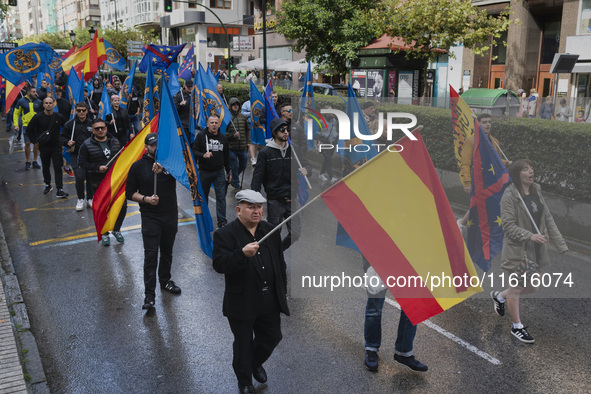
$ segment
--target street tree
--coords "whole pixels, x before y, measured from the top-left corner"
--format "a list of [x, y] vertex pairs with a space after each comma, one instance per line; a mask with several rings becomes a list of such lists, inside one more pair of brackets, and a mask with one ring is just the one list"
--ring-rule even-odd
[[[449, 51], [452, 46], [461, 45], [472, 50], [474, 54], [481, 55], [488, 54], [492, 46], [507, 44], [500, 38], [512, 23], [519, 23], [518, 19], [510, 20], [511, 9], [507, 7], [497, 15], [488, 15], [486, 11], [473, 6], [471, 0], [383, 0], [373, 9], [366, 11], [363, 21], [374, 28], [373, 32], [377, 37], [386, 34], [391, 37], [397, 37], [403, 40], [405, 45], [414, 48], [404, 52], [407, 59], [415, 59], [424, 62], [424, 75], [426, 75], [428, 63], [436, 60], [437, 56], [441, 55], [442, 50]], [[395, 53], [400, 53], [402, 49], [392, 48]], [[425, 83], [423, 96], [426, 95], [427, 87]]]
[[375, 6], [376, 2], [372, 0], [289, 0], [281, 3], [281, 8], [276, 11], [277, 26], [275, 30], [289, 40], [294, 40], [293, 50], [297, 52], [305, 51], [313, 61], [320, 64], [321, 68], [332, 69], [337, 74], [345, 74], [351, 61], [357, 59], [358, 50], [369, 43], [372, 38], [372, 30], [361, 16]]

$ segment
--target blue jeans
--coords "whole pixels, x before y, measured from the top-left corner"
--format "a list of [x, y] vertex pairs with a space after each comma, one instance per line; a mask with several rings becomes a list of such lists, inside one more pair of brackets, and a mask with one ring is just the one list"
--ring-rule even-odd
[[242, 151], [236, 150], [229, 150], [230, 165], [231, 169], [232, 179], [232, 184], [236, 189], [240, 187], [241, 183], [239, 178], [241, 173], [246, 169], [247, 161], [247, 150]]
[[[385, 298], [382, 297], [378, 298], [368, 298], [365, 313], [365, 349], [377, 352], [381, 344], [381, 316]], [[417, 326], [412, 324], [402, 309], [399, 319], [397, 338], [395, 344], [395, 353], [401, 356], [408, 357], [413, 355], [413, 344], [416, 333]]]
[[134, 134], [136, 134], [140, 132], [139, 117], [138, 115], [129, 115], [129, 118], [130, 122], [133, 126]]
[[208, 197], [211, 186], [213, 185], [216, 197], [216, 211], [218, 227], [222, 227], [227, 223], [226, 214], [226, 190], [227, 188], [225, 170], [223, 169], [213, 171], [205, 170], [199, 170], [199, 176], [201, 180], [203, 188], [205, 201], [208, 201]]

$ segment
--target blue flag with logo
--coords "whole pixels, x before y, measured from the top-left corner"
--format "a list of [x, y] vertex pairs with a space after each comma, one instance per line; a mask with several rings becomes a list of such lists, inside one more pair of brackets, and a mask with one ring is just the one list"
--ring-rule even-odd
[[144, 55], [139, 65], [139, 70], [144, 74], [148, 69], [148, 65], [150, 64], [153, 71], [157, 71], [158, 74], [169, 67], [175, 60], [186, 44], [183, 44], [175, 46], [162, 46], [151, 44], [145, 46], [143, 49]]
[[98, 118], [105, 120], [108, 115], [112, 114], [112, 109], [110, 101], [110, 98], [106, 88], [102, 90], [102, 92], [101, 99], [99, 103], [99, 109]]
[[18, 47], [0, 55], [0, 74], [14, 85], [18, 85], [27, 80], [32, 81], [34, 76], [45, 71], [52, 62], [54, 57], [54, 51], [50, 46], [44, 43], [29, 43]]
[[212, 219], [204, 195], [201, 182], [199, 178], [191, 148], [182, 130], [180, 120], [167, 85], [163, 84], [161, 106], [159, 115], [158, 136], [158, 141], [156, 153], [156, 161], [160, 164], [180, 183], [191, 192], [198, 236], [201, 249], [208, 257], [212, 258], [213, 242], [211, 236], [213, 229]]
[[127, 109], [129, 99], [129, 95], [130, 95], [133, 88], [134, 79], [137, 60], [134, 60], [129, 72], [122, 86], [120, 93], [120, 106]]
[[44, 72], [38, 74], [36, 80], [37, 84], [36, 85], [36, 89], [39, 90], [42, 86], [42, 81], [46, 81], [47, 83], [46, 92], [47, 90], [47, 95], [52, 97], [56, 97], [55, 93], [53, 73], [48, 67]]
[[473, 261], [485, 272], [490, 269], [492, 260], [502, 248], [504, 234], [502, 228], [500, 208], [500, 202], [509, 178], [508, 172], [499, 155], [477, 121], [475, 121], [475, 129], [479, 130], [474, 135], [473, 167], [470, 209], [468, 218], [467, 247]]
[[197, 128], [205, 129], [205, 114], [203, 110], [203, 105], [201, 93], [200, 77], [199, 74], [203, 69], [200, 67], [195, 76], [194, 81], [193, 88], [191, 92], [190, 103], [189, 133], [190, 137], [190, 143], [192, 144], [195, 138]]
[[266, 130], [267, 128], [265, 119], [266, 117], [266, 109], [265, 100], [254, 83], [250, 80], [250, 99], [251, 107], [250, 118], [252, 126], [251, 133], [251, 142], [258, 145], [266, 145], [265, 141], [267, 137]]
[[204, 71], [200, 64], [200, 73], [199, 71], [201, 93], [205, 116], [207, 117], [215, 112], [220, 117], [220, 132], [224, 133], [231, 119], [231, 114], [226, 104], [218, 93], [216, 87], [217, 83], [212, 75]]
[[146, 75], [146, 84], [144, 92], [143, 109], [142, 119], [141, 120], [140, 125], [142, 129], [152, 120], [155, 115], [159, 110], [159, 106], [160, 102], [158, 92], [158, 88], [155, 82], [154, 75], [152, 71], [152, 67], [149, 62]]
[[126, 66], [126, 61], [119, 53], [107, 40], [103, 39], [106, 55], [106, 59], [104, 63], [116, 69], [121, 72], [125, 70]]
[[192, 44], [188, 51], [185, 57], [178, 70], [178, 77], [182, 79], [187, 80], [191, 79], [192, 75], [192, 71], [194, 70], [194, 48]]
[[265, 100], [266, 114], [266, 138], [272, 138], [272, 136], [270, 124], [273, 119], [278, 117], [273, 101], [272, 97], [273, 87], [270, 79], [264, 91], [263, 96]]
[[84, 102], [84, 84], [83, 80], [81, 81], [73, 67], [72, 67], [68, 76], [66, 87], [65, 97], [71, 105], [71, 110], [69, 119], [72, 119], [75, 113], [75, 106], [77, 102]]

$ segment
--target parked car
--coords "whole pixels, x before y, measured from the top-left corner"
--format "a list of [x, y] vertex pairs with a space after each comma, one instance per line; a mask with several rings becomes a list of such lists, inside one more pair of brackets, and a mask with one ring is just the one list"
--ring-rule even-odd
[[[348, 86], [343, 84], [334, 84], [316, 83], [312, 83], [313, 90], [314, 94], [334, 96], [339, 96], [347, 98], [348, 94]], [[357, 97], [359, 97], [359, 93], [357, 89], [354, 89]], [[304, 88], [300, 88], [299, 91], [301, 92]]]

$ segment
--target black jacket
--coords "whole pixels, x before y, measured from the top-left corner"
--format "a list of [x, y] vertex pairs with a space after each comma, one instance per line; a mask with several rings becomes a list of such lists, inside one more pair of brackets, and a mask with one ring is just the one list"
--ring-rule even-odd
[[107, 134], [107, 139], [106, 143], [108, 147], [108, 152], [103, 151], [98, 141], [94, 137], [94, 135], [86, 140], [79, 149], [78, 164], [84, 169], [90, 172], [93, 187], [97, 188], [107, 173], [100, 173], [99, 167], [107, 164], [121, 148], [121, 146], [118, 139]]
[[[64, 124], [60, 138], [61, 144], [63, 146], [67, 146], [68, 141], [72, 140], [75, 141], [75, 150], [71, 154], [77, 155], [81, 146], [86, 140], [92, 136], [92, 125], [91, 121], [88, 116], [83, 123], [80, 119], [76, 116]], [[72, 139], [72, 129], [74, 128], [73, 135]]]
[[[142, 215], [158, 216], [165, 214], [176, 216], [178, 213], [176, 187], [176, 179], [165, 170], [161, 173], [156, 175], [157, 189], [156, 189], [159, 200], [158, 205], [154, 206], [147, 203], [139, 203], [140, 211]], [[128, 174], [125, 191], [127, 199], [132, 200], [133, 195], [136, 191], [145, 196], [152, 196], [154, 193], [154, 173], [152, 169], [154, 162], [154, 158], [151, 158], [146, 152], [141, 159], [132, 164]]]
[[66, 120], [58, 113], [53, 112], [52, 115], [46, 115], [44, 111], [42, 111], [34, 115], [27, 127], [26, 132], [27, 136], [32, 143], [36, 143], [39, 135], [49, 129], [51, 138], [49, 142], [39, 146], [40, 149], [60, 149], [61, 145], [60, 140], [60, 131]]
[[[181, 91], [175, 95], [173, 99], [184, 131], [188, 134], [188, 130], [190, 118], [190, 97], [191, 93], [183, 89], [181, 96]], [[185, 104], [181, 105], [184, 97]]]
[[[199, 133], [195, 138], [192, 148], [194, 155], [198, 159], [199, 170], [215, 171], [225, 168], [226, 173], [230, 173], [229, 148], [229, 144], [227, 138], [219, 131], [215, 136], [206, 130]], [[213, 156], [204, 160], [203, 155], [208, 151], [212, 152]]]
[[260, 239], [275, 227], [266, 221], [261, 221], [256, 229], [254, 237], [238, 219], [214, 232], [213, 261], [213, 268], [219, 273], [225, 274], [225, 287], [223, 305], [223, 313], [225, 317], [245, 320], [254, 318], [260, 314], [263, 303], [263, 296], [261, 292], [264, 286], [262, 273], [259, 265], [270, 267], [273, 274], [274, 290], [282, 313], [289, 315], [286, 295], [287, 281], [286, 266], [282, 249], [280, 231], [276, 232], [261, 244], [257, 254], [251, 258], [247, 258], [241, 250], [245, 245]]
[[[128, 142], [129, 138], [129, 134], [131, 130], [128, 112], [126, 108], [121, 107], [117, 110], [113, 109], [113, 113], [106, 116], [106, 121], [109, 133], [117, 138], [122, 146], [123, 146]], [[115, 126], [110, 123], [114, 116], [115, 120]]]
[[[251, 189], [260, 192], [263, 185], [268, 199], [277, 200], [288, 199], [297, 192], [297, 170], [296, 165], [292, 170], [291, 159], [291, 147], [288, 146], [284, 156], [273, 139], [268, 142], [267, 146], [260, 151], [257, 158], [257, 163], [254, 170], [251, 182]], [[294, 181], [295, 189], [292, 185], [292, 178]]]
[[68, 100], [64, 99], [65, 98], [61, 98], [56, 100], [57, 102], [58, 112], [63, 116], [65, 120], [68, 120], [70, 117], [72, 107]]

